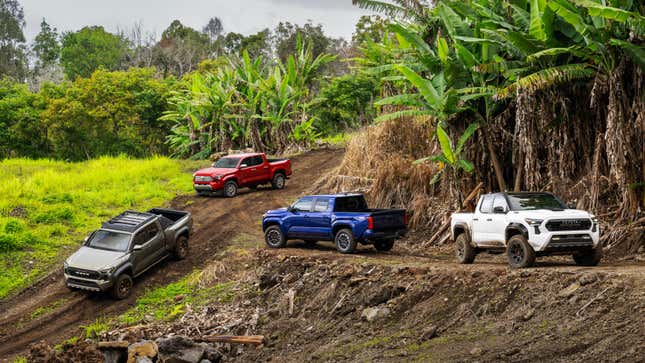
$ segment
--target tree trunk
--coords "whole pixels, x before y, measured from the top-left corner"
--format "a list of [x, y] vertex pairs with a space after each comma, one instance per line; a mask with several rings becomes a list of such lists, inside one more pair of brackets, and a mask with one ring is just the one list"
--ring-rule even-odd
[[491, 141], [488, 132], [482, 127], [482, 131], [489, 153], [490, 157], [495, 173], [499, 189], [502, 192], [507, 190], [503, 175], [502, 169]]

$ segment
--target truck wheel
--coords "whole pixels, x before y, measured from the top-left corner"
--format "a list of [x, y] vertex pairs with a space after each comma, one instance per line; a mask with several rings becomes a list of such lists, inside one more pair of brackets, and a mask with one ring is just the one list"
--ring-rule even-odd
[[580, 252], [572, 255], [573, 259], [577, 265], [584, 266], [594, 266], [598, 265], [603, 255], [602, 245], [592, 250], [588, 251]]
[[509, 264], [511, 268], [524, 268], [528, 267], [533, 266], [535, 259], [535, 253], [532, 247], [528, 243], [526, 239], [523, 235], [516, 235], [511, 237], [507, 244], [506, 252]]
[[357, 244], [356, 240], [354, 238], [352, 231], [349, 229], [340, 229], [336, 234], [334, 240], [337, 250], [342, 253], [346, 254], [355, 252]]
[[470, 264], [474, 262], [476, 255], [475, 249], [472, 246], [465, 233], [460, 233], [457, 238], [455, 242], [456, 254], [457, 259], [460, 264]]
[[274, 225], [267, 228], [265, 232], [265, 241], [268, 246], [272, 248], [282, 248], [286, 246], [286, 239], [279, 226]]
[[237, 194], [238, 186], [236, 182], [231, 180], [226, 183], [224, 188], [224, 192], [225, 196], [230, 198], [235, 196]]
[[273, 189], [283, 189], [285, 185], [285, 176], [281, 173], [276, 173], [272, 179], [272, 182], [271, 182]]
[[111, 294], [113, 298], [120, 300], [127, 298], [130, 294], [132, 289], [133, 283], [132, 279], [129, 275], [124, 273], [118, 276], [112, 288]]
[[374, 246], [376, 250], [381, 251], [390, 251], [393, 247], [394, 243], [394, 239], [389, 239], [385, 240], [379, 240], [374, 242]]
[[174, 251], [174, 255], [177, 260], [181, 260], [185, 259], [188, 255], [189, 250], [188, 239], [186, 236], [183, 235], [177, 238], [175, 249]]

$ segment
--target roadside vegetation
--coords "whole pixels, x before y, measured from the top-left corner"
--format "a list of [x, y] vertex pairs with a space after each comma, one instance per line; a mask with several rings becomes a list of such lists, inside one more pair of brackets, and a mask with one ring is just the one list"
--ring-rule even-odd
[[141, 160], [136, 160], [125, 157], [103, 157], [92, 161], [73, 163], [49, 160], [9, 159], [0, 162], [0, 196], [0, 255], [0, 298], [35, 281], [54, 265], [59, 263], [61, 258], [79, 245], [86, 233], [99, 227], [106, 219], [127, 209], [145, 209], [162, 205], [178, 194], [190, 192], [192, 186], [188, 181], [192, 170], [197, 167], [197, 163], [180, 162], [160, 157]]

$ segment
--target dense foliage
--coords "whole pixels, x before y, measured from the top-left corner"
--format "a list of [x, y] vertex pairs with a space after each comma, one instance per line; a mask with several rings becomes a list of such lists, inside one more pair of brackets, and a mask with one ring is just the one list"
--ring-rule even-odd
[[[380, 75], [385, 84], [383, 98], [376, 103], [387, 107], [379, 118], [383, 120], [405, 117], [432, 122], [443, 153], [430, 159], [455, 168], [471, 171], [476, 168], [470, 161], [457, 159], [445, 129], [452, 130], [453, 134], [473, 124], [481, 124], [477, 138], [479, 152], [471, 152], [470, 157], [477, 158], [478, 178], [485, 179], [493, 173], [497, 190], [506, 190], [511, 181], [515, 189], [540, 190], [556, 179], [562, 182], [550, 188], [560, 188], [586, 177], [592, 191], [583, 193], [586, 207], [595, 209], [599, 200], [600, 175], [609, 175], [608, 183], [618, 189], [619, 215], [623, 218], [635, 218], [644, 198], [637, 198], [638, 185], [643, 183], [643, 83], [645, 19], [643, 3], [618, 0], [603, 2], [591, 0], [511, 0], [438, 1], [431, 6], [423, 0], [386, 2], [367, 0], [354, 0], [361, 6], [386, 13], [398, 19], [380, 44], [366, 42], [360, 62], [367, 72]], [[584, 148], [585, 162], [576, 165], [575, 150]], [[580, 94], [579, 102], [571, 101], [568, 95]]]
[[97, 71], [89, 78], [79, 78], [73, 82], [67, 82], [57, 85], [47, 84], [36, 93], [29, 91], [26, 85], [5, 80], [0, 83], [0, 158], [23, 156], [34, 158], [53, 157], [71, 160], [82, 160], [104, 155], [115, 155], [123, 153], [134, 156], [143, 156], [166, 153], [165, 138], [172, 125], [159, 119], [166, 107], [166, 101], [174, 81], [170, 79], [162, 81], [154, 77], [154, 69], [133, 69], [129, 71]]

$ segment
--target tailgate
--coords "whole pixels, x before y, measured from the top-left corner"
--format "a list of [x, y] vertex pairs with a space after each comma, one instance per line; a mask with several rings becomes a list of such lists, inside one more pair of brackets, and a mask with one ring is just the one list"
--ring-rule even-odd
[[373, 230], [378, 231], [391, 230], [402, 229], [406, 228], [406, 211], [402, 209], [395, 209], [391, 210], [386, 210], [373, 212], [369, 215], [373, 218]]

